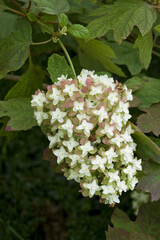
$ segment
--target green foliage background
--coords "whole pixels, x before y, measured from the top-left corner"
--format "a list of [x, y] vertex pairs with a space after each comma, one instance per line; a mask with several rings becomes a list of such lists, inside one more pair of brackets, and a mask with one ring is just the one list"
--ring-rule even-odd
[[[64, 240], [94, 239], [123, 240], [143, 239], [150, 240], [159, 240], [160, 196], [160, 74], [159, 66], [160, 62], [160, 1], [153, 0], [23, 0], [0, 0], [0, 149], [0, 239], [5, 240], [15, 239], [26, 240]], [[121, 198], [121, 203], [113, 209], [103, 204], [99, 204], [96, 198], [92, 199], [83, 198], [79, 192], [79, 186], [72, 181], [68, 182], [63, 176], [57, 173], [57, 167], [45, 150], [48, 143], [33, 117], [33, 111], [30, 105], [31, 96], [38, 88], [44, 90], [63, 74], [73, 78], [83, 68], [94, 70], [99, 74], [107, 73], [133, 90], [134, 97], [130, 110], [132, 117], [131, 121], [135, 129], [134, 138], [137, 145], [137, 156], [143, 159], [143, 171], [139, 178], [137, 189], [150, 194], [150, 202], [141, 207], [136, 220], [131, 204], [130, 192], [124, 194]], [[51, 165], [47, 162], [42, 159], [51, 159]]]

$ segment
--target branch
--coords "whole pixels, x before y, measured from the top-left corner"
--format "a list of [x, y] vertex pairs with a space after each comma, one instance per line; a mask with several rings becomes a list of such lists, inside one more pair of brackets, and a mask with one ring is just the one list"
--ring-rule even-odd
[[45, 41], [36, 43], [31, 43], [31, 45], [40, 45], [48, 43], [52, 41], [53, 39], [53, 37], [51, 37], [51, 38]]
[[[16, 75], [8, 74], [4, 77], [2, 78], [4, 79], [17, 82], [20, 80], [20, 76]], [[48, 85], [44, 83], [43, 85], [43, 89], [46, 90]]]

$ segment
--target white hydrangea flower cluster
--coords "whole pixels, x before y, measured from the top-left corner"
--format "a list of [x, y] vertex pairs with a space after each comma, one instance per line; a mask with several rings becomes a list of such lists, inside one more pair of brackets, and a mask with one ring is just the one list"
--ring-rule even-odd
[[119, 203], [119, 196], [124, 192], [130, 189], [133, 190], [138, 180], [136, 176], [137, 171], [142, 171], [141, 161], [134, 156], [136, 145], [133, 141], [131, 135], [134, 131], [128, 121], [131, 117], [128, 110], [129, 106], [128, 101], [132, 101], [132, 92], [120, 83], [114, 82], [113, 78], [109, 78], [108, 75], [99, 76], [92, 71], [83, 69], [80, 75], [75, 79], [67, 79], [67, 76], [61, 76], [55, 84], [48, 86], [48, 90], [46, 93], [39, 91], [34, 95], [31, 104], [34, 108], [34, 114], [38, 124], [47, 126], [48, 132], [49, 146], [52, 150], [54, 155], [57, 156], [57, 163], [61, 165], [63, 171], [68, 180], [74, 179], [75, 181], [80, 183], [82, 195], [92, 197], [97, 194], [100, 198], [100, 202], [114, 206], [115, 203]]

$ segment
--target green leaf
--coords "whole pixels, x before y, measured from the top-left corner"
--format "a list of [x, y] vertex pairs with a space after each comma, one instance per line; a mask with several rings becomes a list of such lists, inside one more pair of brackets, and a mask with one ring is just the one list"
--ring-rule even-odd
[[28, 56], [28, 52], [29, 46], [30, 45], [32, 41], [32, 37], [31, 33], [32, 33], [30, 24], [26, 21], [21, 19], [17, 24], [17, 31], [13, 32], [8, 36], [6, 38], [0, 39], [0, 50], [1, 48], [0, 55], [0, 79], [4, 77], [8, 72], [13, 71], [18, 69], [23, 65], [26, 60]]
[[66, 14], [62, 13], [61, 13], [59, 17], [59, 23], [62, 28], [68, 24], [68, 16]]
[[14, 98], [7, 101], [0, 101], [0, 117], [4, 117], [5, 116], [10, 117], [10, 119], [8, 123], [8, 125], [11, 129], [12, 130], [18, 131], [23, 130], [27, 130], [37, 125], [36, 121], [33, 117], [33, 108], [32, 108], [30, 103], [30, 99], [24, 98]]
[[122, 229], [116, 229], [109, 227], [107, 235], [107, 240], [156, 240], [150, 236], [149, 235], [144, 233], [128, 232]]
[[141, 61], [144, 65], [146, 69], [147, 69], [151, 61], [152, 53], [153, 44], [153, 40], [152, 31], [150, 31], [150, 32], [146, 34], [143, 37], [140, 33], [134, 45], [135, 48], [139, 48], [139, 52]]
[[78, 24], [75, 24], [73, 25], [68, 28], [68, 32], [75, 37], [83, 39], [86, 39], [90, 37], [90, 34], [88, 29], [82, 25]]
[[160, 201], [157, 202], [149, 203], [142, 205], [142, 206], [139, 211], [137, 219], [134, 222], [130, 220], [126, 214], [121, 210], [116, 208], [112, 216], [111, 222], [113, 223], [114, 228], [109, 228], [109, 230], [107, 236], [107, 240], [159, 240], [160, 232], [160, 223], [159, 219], [160, 213]]
[[42, 12], [47, 13], [53, 15], [59, 15], [60, 13], [64, 13], [69, 11], [70, 8], [67, 0], [32, 0], [35, 2]]
[[53, 82], [57, 81], [58, 76], [59, 78], [62, 74], [64, 75], [68, 75], [68, 77], [74, 77], [71, 69], [64, 57], [57, 54], [53, 54], [53, 55], [49, 57], [48, 62], [48, 67], [47, 69], [50, 75], [51, 79]]
[[7, 12], [2, 12], [0, 15], [0, 30], [1, 28], [0, 34], [0, 38], [4, 38], [10, 34], [10, 33], [15, 31], [16, 30], [17, 22], [17, 16], [11, 13]]
[[160, 164], [160, 148], [148, 137], [139, 130], [136, 126], [132, 124], [132, 126], [135, 131], [133, 134], [134, 140], [137, 145], [136, 152], [136, 153], [140, 159], [141, 157], [144, 160], [150, 160], [155, 161], [155, 162]]
[[112, 42], [114, 43], [108, 43], [112, 48], [114, 51], [117, 57], [117, 58], [113, 60], [114, 62], [115, 63], [121, 65], [126, 65], [128, 68], [131, 74], [134, 75], [138, 74], [144, 67], [140, 60], [139, 55], [138, 49], [134, 49], [132, 44], [130, 42], [124, 41], [120, 44], [122, 45], [117, 45], [119, 44]]
[[111, 47], [106, 44], [105, 43], [98, 40], [93, 40], [86, 42], [85, 42], [82, 40], [78, 40], [79, 46], [78, 52], [79, 54], [79, 59], [82, 66], [86, 68], [90, 68], [94, 65], [95, 67], [99, 66], [99, 69], [95, 68], [94, 70], [101, 71], [106, 70], [108, 71], [124, 77], [125, 76], [121, 69], [113, 63], [110, 59], [111, 58], [116, 58], [116, 56], [114, 52]]
[[37, 66], [31, 65], [26, 73], [23, 74], [17, 84], [15, 84], [13, 88], [11, 88], [9, 92], [7, 94], [5, 98], [5, 100], [7, 100], [11, 98], [26, 97], [31, 97], [31, 96], [36, 90], [40, 88], [41, 90], [43, 82], [45, 75], [44, 71], [42, 70], [40, 66]]
[[133, 89], [134, 93], [134, 95], [138, 97], [142, 102], [139, 106], [141, 108], [146, 108], [150, 107], [153, 103], [157, 103], [160, 102], [160, 79], [151, 78], [146, 76], [142, 76], [144, 77], [134, 77], [126, 81], [125, 84], [126, 84], [128, 88]]
[[88, 28], [91, 34], [92, 38], [99, 37], [103, 36], [104, 35], [109, 31], [107, 30], [113, 29], [114, 33], [114, 39], [119, 43], [121, 43], [123, 39], [126, 39], [127, 37], [131, 32], [134, 26], [138, 27], [142, 35], [143, 36], [150, 31], [155, 21], [157, 16], [156, 11], [153, 6], [147, 3], [142, 0], [117, 0], [114, 5], [109, 5], [105, 12], [104, 7], [102, 13], [103, 16], [91, 22], [88, 26]]
[[139, 180], [137, 187], [137, 189], [139, 189], [146, 192], [150, 192], [152, 201], [158, 201], [156, 200], [160, 199], [160, 165], [156, 163], [149, 161], [145, 162], [144, 162], [142, 166], [143, 170], [143, 176], [140, 177]]
[[157, 136], [159, 136], [160, 134], [160, 103], [156, 104], [153, 104], [150, 108], [144, 109], [139, 109], [145, 112], [147, 113], [145, 114], [141, 114], [137, 119], [137, 125], [141, 130], [143, 133], [147, 133], [152, 132]]

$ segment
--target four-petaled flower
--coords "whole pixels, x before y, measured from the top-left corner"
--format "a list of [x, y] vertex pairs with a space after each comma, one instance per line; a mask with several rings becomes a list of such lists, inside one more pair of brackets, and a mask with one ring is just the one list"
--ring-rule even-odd
[[64, 117], [68, 114], [65, 112], [61, 112], [59, 108], [57, 108], [56, 111], [51, 111], [50, 114], [52, 118], [51, 119], [51, 123], [54, 123], [56, 120], [61, 123], [64, 121]]
[[79, 147], [82, 151], [82, 157], [86, 156], [88, 153], [89, 152], [93, 150], [94, 149], [92, 145], [91, 147], [91, 143], [89, 141], [83, 145]]
[[61, 91], [55, 88], [52, 88], [52, 94], [49, 95], [48, 98], [53, 100], [53, 105], [58, 105], [56, 104], [60, 101], [64, 101], [65, 99], [63, 95], [62, 96]]
[[63, 141], [63, 145], [67, 147], [70, 153], [71, 151], [72, 153], [73, 148], [79, 145], [80, 144], [76, 141], [75, 140], [72, 136], [69, 140], [70, 141]]
[[78, 88], [74, 85], [76, 84], [67, 85], [66, 83], [64, 90], [63, 91], [64, 93], [68, 93], [70, 97], [72, 97], [74, 92], [78, 91]]
[[93, 167], [91, 168], [94, 170], [98, 169], [99, 168], [103, 170], [105, 170], [105, 166], [103, 165], [107, 162], [107, 158], [103, 158], [98, 155], [95, 155], [97, 156], [93, 159], [95, 160], [92, 160]]
[[93, 110], [93, 113], [97, 116], [99, 116], [99, 123], [103, 121], [103, 120], [108, 118], [108, 114], [107, 113], [108, 109], [104, 109], [106, 108], [103, 106], [98, 110]]
[[91, 182], [93, 183], [84, 183], [83, 186], [87, 189], [89, 189], [89, 196], [91, 197], [96, 193], [94, 192], [100, 191], [101, 188], [100, 188], [95, 179]]
[[67, 157], [68, 155], [68, 154], [64, 148], [63, 145], [60, 149], [54, 150], [53, 149], [53, 153], [57, 156], [57, 163], [59, 163], [63, 161], [63, 159]]
[[73, 111], [76, 112], [82, 110], [83, 110], [84, 106], [84, 102], [80, 102], [76, 101], [74, 103]]
[[67, 119], [66, 123], [61, 126], [62, 128], [63, 129], [67, 131], [68, 137], [71, 137], [73, 133], [73, 129], [74, 125], [72, 123], [70, 119]]
[[90, 134], [91, 128], [92, 130], [94, 125], [93, 124], [88, 122], [85, 120], [83, 120], [81, 124], [82, 125], [77, 126], [76, 129], [79, 130], [84, 130], [85, 135], [88, 137], [90, 136]]

